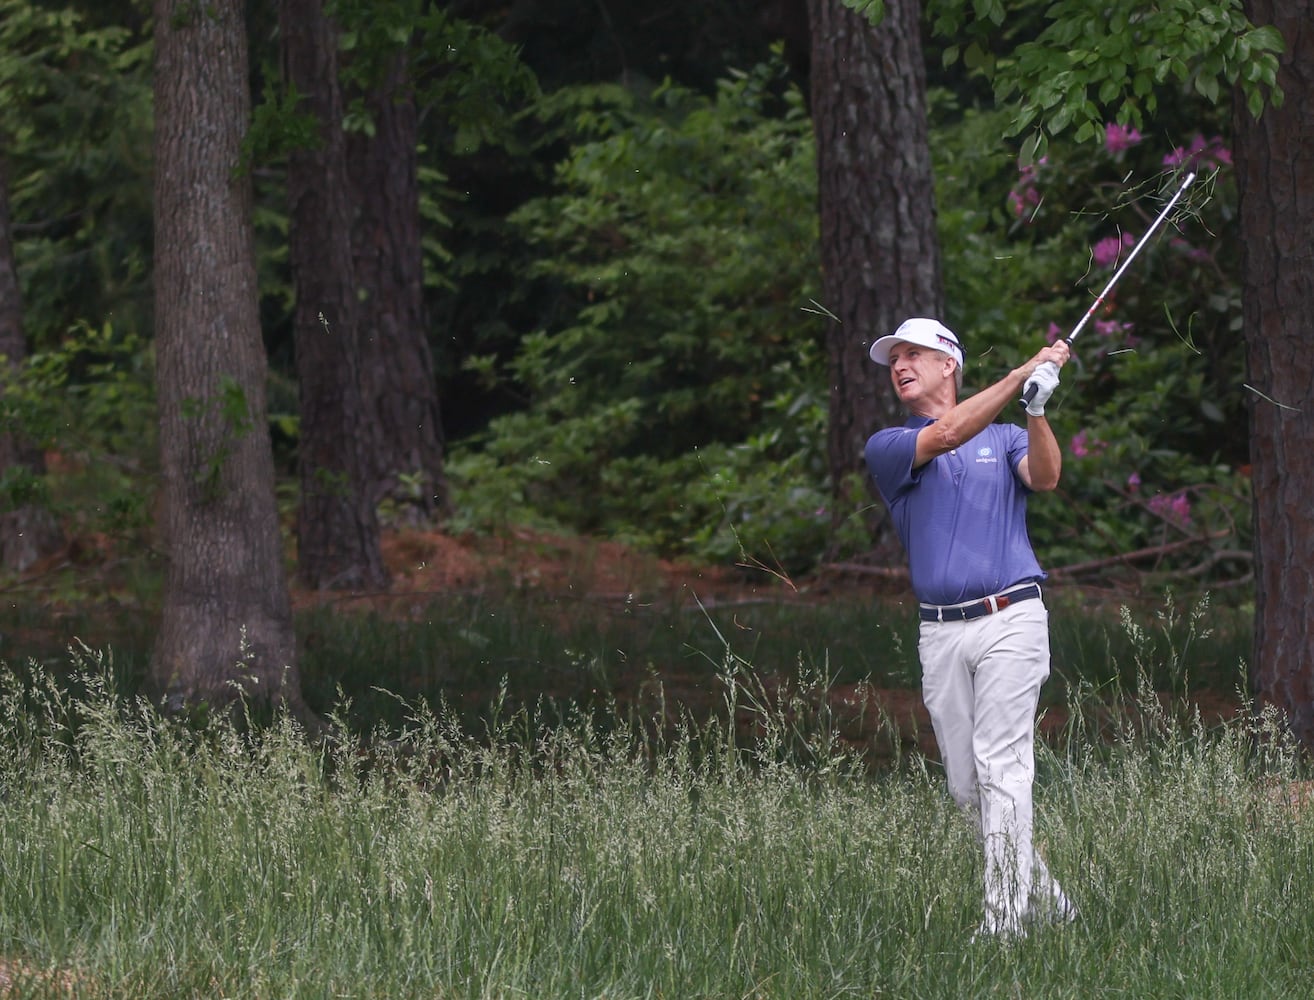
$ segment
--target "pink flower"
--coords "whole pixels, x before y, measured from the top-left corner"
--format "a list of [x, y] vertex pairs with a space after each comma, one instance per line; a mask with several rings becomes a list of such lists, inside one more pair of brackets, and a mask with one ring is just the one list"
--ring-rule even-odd
[[1008, 196], [1008, 203], [1011, 211], [1015, 217], [1020, 218], [1032, 212], [1039, 206], [1040, 200], [1039, 192], [1033, 187], [1027, 186], [1011, 190]]
[[1138, 144], [1142, 138], [1141, 133], [1134, 128], [1113, 123], [1108, 123], [1105, 129], [1105, 141], [1106, 151], [1116, 155]]
[[1207, 140], [1198, 132], [1194, 137], [1189, 148], [1178, 147], [1163, 158], [1163, 165], [1175, 169], [1189, 166], [1195, 169], [1214, 167], [1219, 168], [1232, 165], [1232, 155], [1219, 135]]
[[1037, 162], [1019, 167], [1019, 180], [1009, 193], [1007, 200], [1009, 208], [1013, 215], [1020, 219], [1035, 212], [1041, 201], [1041, 195], [1036, 186], [1038, 177], [1038, 168], [1046, 162], [1045, 157]]
[[1127, 485], [1129, 492], [1136, 493], [1141, 485], [1141, 478], [1138, 472], [1132, 472], [1127, 479]]
[[1063, 330], [1055, 322], [1051, 322], [1046, 332], [1046, 337], [1047, 343], [1051, 345], [1063, 336]]
[[1170, 505], [1170, 510], [1173, 516], [1181, 522], [1186, 523], [1190, 523], [1191, 505], [1185, 493], [1178, 493], [1172, 499]]
[[1092, 254], [1095, 264], [1102, 268], [1109, 268], [1116, 264], [1124, 248], [1129, 248], [1135, 245], [1135, 239], [1129, 234], [1123, 234], [1122, 237], [1113, 236], [1107, 237], [1096, 243], [1092, 250]]
[[1189, 261], [1200, 263], [1207, 262], [1210, 258], [1209, 252], [1203, 248], [1194, 246], [1184, 239], [1175, 237], [1169, 242], [1172, 247], [1186, 256]]
[[1183, 490], [1170, 495], [1157, 494], [1150, 501], [1148, 505], [1150, 510], [1158, 516], [1182, 526], [1190, 525], [1191, 505]]
[[1204, 149], [1204, 137], [1198, 133], [1194, 137], [1189, 148], [1178, 146], [1163, 158], [1163, 164], [1168, 167], [1177, 168], [1185, 166], [1198, 156]]
[[1094, 328], [1097, 335], [1107, 340], [1120, 341], [1126, 348], [1132, 348], [1140, 341], [1131, 335], [1131, 331], [1135, 329], [1135, 324], [1122, 322], [1115, 319], [1095, 320]]
[[1097, 438], [1090, 436], [1088, 429], [1083, 429], [1072, 437], [1070, 444], [1071, 451], [1075, 457], [1082, 458], [1099, 454], [1105, 450], [1107, 443]]

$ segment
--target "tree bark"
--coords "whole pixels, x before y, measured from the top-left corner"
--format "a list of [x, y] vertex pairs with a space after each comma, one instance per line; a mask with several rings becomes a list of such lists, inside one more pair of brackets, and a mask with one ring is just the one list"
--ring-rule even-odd
[[909, 317], [943, 315], [943, 287], [929, 144], [920, 0], [890, 0], [879, 28], [835, 0], [807, 0], [811, 33], [811, 103], [817, 147], [821, 254], [825, 306], [839, 318], [827, 332], [830, 384], [828, 459], [840, 517], [864, 505], [874, 530], [884, 514], [863, 466], [863, 447], [875, 429], [902, 419], [885, 370], [874, 364], [867, 353], [870, 344]]
[[274, 469], [265, 402], [266, 365], [259, 318], [250, 181], [239, 169], [242, 140], [250, 121], [247, 47], [241, 0], [211, 0], [202, 7], [189, 0], [155, 0], [155, 320], [164, 538], [168, 560], [161, 623], [150, 667], [150, 682], [172, 710], [196, 702], [231, 703], [239, 691], [254, 699], [302, 709], [293, 627], [274, 492]]
[[1235, 161], [1239, 192], [1243, 302], [1249, 384], [1262, 393], [1251, 400], [1250, 439], [1255, 545], [1256, 612], [1251, 674], [1258, 701], [1281, 709], [1304, 745], [1314, 750], [1314, 647], [1308, 631], [1314, 612], [1314, 462], [1314, 340], [1309, 331], [1309, 317], [1314, 311], [1314, 122], [1307, 111], [1314, 96], [1314, 3], [1309, 0], [1247, 0], [1246, 13], [1254, 25], [1276, 25], [1287, 43], [1277, 79], [1286, 96], [1281, 108], [1268, 107], [1257, 121], [1250, 115], [1239, 92], [1234, 100]]
[[352, 207], [348, 183], [337, 56], [338, 32], [324, 13], [324, 0], [282, 0], [280, 26], [287, 84], [304, 96], [299, 111], [312, 114], [318, 123], [318, 144], [291, 153], [288, 167], [289, 251], [296, 292], [293, 328], [300, 401], [299, 471], [301, 492], [297, 525], [299, 575], [306, 585], [319, 589], [382, 589], [389, 581], [382, 559], [376, 505], [366, 482], [367, 456], [380, 447], [376, 429], [367, 418], [361, 401], [359, 329], [351, 245]]
[[354, 134], [347, 138], [347, 157], [357, 209], [353, 235], [354, 265], [361, 294], [358, 315], [361, 334], [361, 392], [366, 421], [377, 428], [377, 445], [371, 451], [365, 474], [371, 494], [397, 522], [410, 525], [427, 524], [448, 513], [449, 499], [443, 467], [444, 434], [424, 300], [417, 151], [417, 110], [408, 71], [409, 57], [404, 49], [396, 55], [385, 78], [364, 97], [375, 127], [372, 135]]
[[[16, 496], [10, 490], [0, 500], [0, 562], [4, 569], [20, 572], [28, 568], [40, 558], [57, 550], [63, 543], [62, 533], [52, 511], [26, 497], [27, 489], [22, 487]], [[7, 165], [4, 151], [0, 147], [0, 356], [11, 373], [19, 371], [27, 352], [22, 313], [22, 301], [12, 240]], [[44, 477], [46, 470], [44, 455], [32, 442], [9, 426], [0, 431], [0, 476], [11, 481], [16, 479], [34, 485]]]

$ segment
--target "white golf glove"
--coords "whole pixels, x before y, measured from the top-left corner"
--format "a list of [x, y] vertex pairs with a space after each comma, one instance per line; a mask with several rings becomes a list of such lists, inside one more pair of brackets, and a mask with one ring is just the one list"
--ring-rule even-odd
[[1045, 405], [1059, 384], [1059, 366], [1053, 362], [1044, 362], [1038, 366], [1024, 384], [1024, 399], [1033, 386], [1037, 389], [1026, 408], [1026, 412], [1032, 416], [1043, 416], [1045, 412]]

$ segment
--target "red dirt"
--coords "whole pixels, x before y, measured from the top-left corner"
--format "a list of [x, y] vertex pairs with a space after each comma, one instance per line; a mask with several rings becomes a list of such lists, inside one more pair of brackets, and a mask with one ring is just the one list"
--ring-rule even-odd
[[385, 562], [393, 575], [392, 594], [432, 594], [499, 586], [590, 596], [606, 600], [692, 600], [694, 594], [712, 599], [737, 599], [768, 592], [784, 595], [791, 591], [787, 584], [762, 572], [754, 573], [735, 567], [706, 567], [644, 555], [613, 541], [556, 536], [517, 528], [500, 537], [453, 536], [438, 532], [387, 533], [382, 543]]

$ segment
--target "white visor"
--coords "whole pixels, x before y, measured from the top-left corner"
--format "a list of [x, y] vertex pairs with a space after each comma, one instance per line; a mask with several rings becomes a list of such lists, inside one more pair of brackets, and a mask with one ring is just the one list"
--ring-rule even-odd
[[881, 337], [872, 344], [869, 353], [873, 361], [888, 366], [890, 352], [896, 343], [905, 342], [940, 351], [954, 358], [960, 371], [964, 365], [964, 352], [956, 335], [937, 320], [926, 318], [912, 318], [903, 322], [893, 334]]

